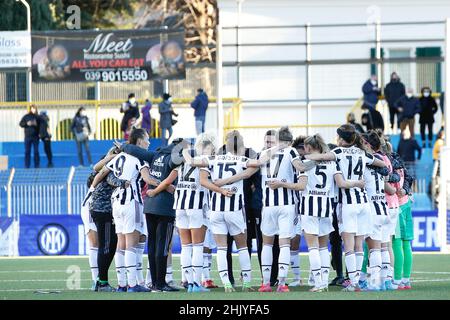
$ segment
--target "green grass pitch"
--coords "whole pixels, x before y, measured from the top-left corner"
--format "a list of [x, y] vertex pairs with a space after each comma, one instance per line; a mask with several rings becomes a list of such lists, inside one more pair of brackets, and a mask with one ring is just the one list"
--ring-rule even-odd
[[[187, 294], [186, 292], [172, 293], [99, 293], [88, 291], [91, 284], [91, 277], [87, 257], [41, 257], [19, 258], [0, 258], [0, 299], [50, 299], [55, 300], [132, 299], [139, 300], [143, 299], [154, 300], [170, 299], [177, 300], [213, 300], [230, 299], [249, 300], [282, 299], [317, 300], [340, 299], [344, 300], [381, 299], [393, 300], [402, 299], [428, 299], [433, 300], [450, 299], [450, 255], [438, 254], [415, 254], [412, 278], [413, 289], [406, 291], [376, 292], [346, 293], [340, 292], [341, 287], [330, 287], [330, 292], [318, 293], [310, 293], [307, 286], [294, 288], [288, 293], [260, 293], [256, 292], [242, 293], [238, 285], [236, 293], [224, 293], [222, 288], [215, 289], [208, 293], [196, 294]], [[260, 277], [255, 254], [252, 258], [253, 268], [253, 281], [256, 290], [260, 282]], [[307, 255], [301, 255], [301, 276], [305, 283], [309, 265]], [[174, 277], [178, 282], [181, 278], [179, 268], [179, 258], [174, 256]], [[215, 261], [213, 265], [212, 276], [216, 283], [220, 284]], [[110, 268], [110, 283], [116, 286], [116, 279], [114, 268]], [[235, 278], [239, 280], [238, 271], [238, 257], [234, 257], [235, 269]], [[335, 276], [332, 270], [330, 280]], [[55, 291], [59, 293], [42, 293]]]

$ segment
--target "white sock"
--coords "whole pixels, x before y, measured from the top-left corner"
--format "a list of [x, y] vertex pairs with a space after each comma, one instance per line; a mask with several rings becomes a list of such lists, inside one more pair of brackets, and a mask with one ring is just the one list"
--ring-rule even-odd
[[404, 283], [406, 283], [410, 281], [410, 278], [402, 278], [401, 282]]
[[219, 275], [221, 279], [223, 285], [229, 285], [230, 281], [228, 275], [228, 268], [226, 256], [227, 252], [227, 248], [225, 247], [218, 247], [217, 250], [217, 263]]
[[300, 279], [300, 260], [299, 251], [297, 250], [291, 250], [290, 253], [290, 264], [293, 275], [294, 275], [293, 280], [295, 281], [299, 281]]
[[203, 268], [203, 243], [199, 243], [197, 244], [193, 244], [192, 249], [193, 247], [192, 254], [192, 261], [193, 277], [193, 281], [199, 285], [201, 285], [201, 280]]
[[389, 252], [387, 248], [383, 248], [381, 249], [382, 267], [380, 275], [382, 283], [387, 280], [390, 264], [390, 257]]
[[322, 285], [328, 286], [329, 280], [330, 265], [331, 265], [330, 255], [328, 249], [328, 247], [321, 247], [323, 248], [319, 248], [319, 251], [321, 263], [322, 283]]
[[182, 245], [181, 251], [181, 255], [180, 260], [182, 268], [182, 274], [188, 283], [188, 284], [192, 284], [193, 282], [193, 278], [192, 257], [192, 253], [193, 249], [192, 244], [185, 244], [187, 245]]
[[202, 282], [210, 280], [210, 275], [209, 268], [210, 268], [209, 264], [209, 260], [208, 253], [203, 253], [203, 265], [202, 278]]
[[172, 265], [167, 265], [166, 271], [166, 275], [165, 279], [166, 283], [169, 283], [173, 281], [173, 269]]
[[[365, 281], [367, 278], [367, 274], [364, 272], [362, 271], [360, 272], [359, 281]], [[369, 268], [368, 266], [367, 268]]]
[[210, 275], [212, 266], [213, 257], [212, 253], [209, 253], [208, 256], [208, 279], [211, 279]]
[[263, 284], [270, 284], [270, 280], [272, 268], [273, 256], [272, 245], [264, 244], [262, 249], [261, 258], [261, 263], [263, 278]]
[[356, 266], [356, 271], [355, 280], [357, 284], [360, 279], [360, 276], [363, 263], [364, 259], [364, 252], [355, 252]]
[[129, 287], [134, 287], [137, 283], [136, 278], [137, 280], [136, 271], [136, 266], [137, 262], [136, 249], [134, 248], [129, 248], [125, 250], [125, 265], [127, 273], [127, 278]]
[[145, 282], [147, 286], [148, 285], [152, 284], [152, 280], [150, 268], [150, 263], [148, 260], [147, 269]]
[[251, 281], [251, 263], [250, 256], [248, 251], [248, 247], [246, 247], [238, 249], [240, 266], [241, 266], [241, 270], [242, 278], [244, 283], [250, 283]]
[[290, 258], [290, 244], [286, 244], [288, 245], [282, 245], [280, 246], [280, 250], [278, 268], [278, 275], [279, 285], [285, 285], [285, 282], [288, 274]]
[[370, 280], [370, 284], [373, 286], [378, 286], [380, 285], [381, 275], [382, 259], [381, 254], [381, 250], [379, 249], [371, 249], [369, 252], [369, 257], [370, 273], [371, 275]]
[[139, 242], [137, 246], [136, 247], [136, 261], [137, 259], [136, 267], [137, 283], [141, 285], [145, 285], [145, 283], [143, 273], [143, 255], [145, 247], [145, 242]]
[[309, 256], [310, 268], [313, 275], [314, 281], [314, 286], [317, 287], [321, 287], [322, 283], [321, 263], [321, 259], [320, 254], [318, 248], [314, 247], [308, 248], [309, 252]]
[[93, 281], [97, 281], [99, 271], [98, 273], [98, 248], [94, 247], [90, 247], [89, 254], [89, 262], [91, 273], [92, 279]]
[[352, 251], [350, 251], [345, 253], [345, 263], [348, 273], [349, 278], [351, 282], [353, 285], [357, 284], [357, 282], [355, 282], [356, 270], [356, 257], [354, 252]]
[[117, 274], [118, 284], [121, 287], [125, 287], [127, 284], [127, 279], [125, 265], [125, 250], [117, 250], [115, 256], [115, 265]]

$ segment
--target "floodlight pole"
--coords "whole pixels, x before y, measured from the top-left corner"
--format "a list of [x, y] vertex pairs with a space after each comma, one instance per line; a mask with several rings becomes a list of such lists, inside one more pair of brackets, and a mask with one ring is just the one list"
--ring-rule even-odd
[[448, 178], [450, 171], [447, 164], [450, 159], [450, 145], [449, 136], [450, 132], [449, 128], [450, 120], [450, 114], [447, 109], [450, 93], [450, 18], [446, 18], [445, 27], [445, 96], [446, 94], [444, 114], [445, 119], [444, 126], [445, 134], [444, 145], [441, 149], [440, 154], [440, 173], [439, 190], [438, 223], [438, 230], [437, 230], [439, 242], [441, 247], [441, 252], [448, 252], [447, 243], [447, 235], [448, 205], [447, 201], [448, 197], [447, 195], [448, 191]]
[[217, 141], [218, 145], [221, 145], [223, 141], [224, 121], [223, 105], [222, 96], [222, 78], [223, 80], [222, 71], [222, 28], [219, 21], [216, 28], [216, 93], [217, 115]]
[[306, 105], [306, 136], [311, 134], [310, 124], [311, 126], [311, 120], [312, 108], [310, 99], [311, 95], [311, 72], [310, 63], [312, 59], [311, 48], [311, 27], [309, 22], [305, 26], [305, 32], [306, 44], [305, 48], [306, 52]]
[[[31, 65], [27, 70], [26, 82], [27, 84], [27, 101], [30, 102], [32, 101], [32, 78]], [[30, 6], [27, 2], [26, 0], [16, 0], [16, 2], [20, 2], [26, 7], [27, 13], [27, 33], [28, 31], [30, 38], [31, 36], [31, 10]]]

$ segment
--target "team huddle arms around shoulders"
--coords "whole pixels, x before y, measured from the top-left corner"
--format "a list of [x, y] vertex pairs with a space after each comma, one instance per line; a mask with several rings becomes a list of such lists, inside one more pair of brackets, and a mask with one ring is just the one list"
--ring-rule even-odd
[[[173, 228], [176, 227], [181, 241], [181, 266], [183, 286], [190, 292], [206, 292], [217, 287], [209, 277], [211, 249], [215, 247], [219, 276], [225, 291], [232, 292], [236, 290], [230, 280], [227, 257], [230, 236], [235, 240], [241, 272], [242, 291], [252, 291], [252, 267], [247, 242], [246, 202], [252, 200], [244, 198], [244, 181], [255, 175], [261, 178], [262, 210], [259, 227], [262, 234], [262, 244], [260, 268], [261, 280], [260, 292], [272, 292], [271, 274], [277, 269], [276, 292], [290, 292], [287, 277], [292, 258], [291, 247], [297, 247], [302, 235], [307, 243], [310, 269], [308, 284], [312, 293], [328, 291], [330, 269], [329, 234], [336, 231], [343, 240], [348, 279], [342, 291], [374, 291], [395, 289], [400, 284], [393, 282], [392, 241], [395, 237], [401, 203], [410, 201], [413, 178], [380, 132], [371, 131], [361, 136], [352, 125], [344, 125], [337, 129], [337, 145], [327, 145], [320, 134], [294, 139], [288, 127], [268, 131], [264, 137], [264, 149], [253, 158], [246, 157], [243, 136], [237, 131], [228, 132], [223, 147], [217, 148], [214, 136], [204, 133], [197, 136], [194, 147], [184, 139], [177, 139], [170, 146], [154, 151], [148, 151], [149, 143], [148, 133], [134, 128], [127, 143], [116, 143], [106, 156], [96, 164], [89, 182], [90, 187], [82, 206], [89, 217], [83, 219], [88, 230], [94, 231], [98, 240], [90, 240], [91, 247], [98, 246], [97, 259], [92, 258], [89, 263], [99, 270], [93, 277], [95, 291], [157, 292], [180, 290], [172, 282], [166, 281], [167, 259], [170, 254]], [[107, 273], [114, 258], [119, 286], [113, 288], [109, 285]], [[146, 277], [143, 276], [143, 250], [148, 239], [149, 263]], [[273, 246], [276, 235], [279, 243], [278, 265], [273, 264]], [[364, 259], [364, 242], [369, 249], [368, 257]]]

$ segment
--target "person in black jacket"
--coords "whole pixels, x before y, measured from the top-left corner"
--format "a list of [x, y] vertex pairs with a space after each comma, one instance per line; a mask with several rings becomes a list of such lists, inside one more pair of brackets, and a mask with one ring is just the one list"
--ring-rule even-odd
[[40, 119], [38, 113], [37, 107], [33, 104], [32, 104], [29, 111], [21, 120], [19, 125], [24, 128], [25, 138], [24, 140], [25, 144], [25, 167], [30, 169], [31, 153], [31, 147], [33, 147], [34, 155], [34, 167], [38, 169], [40, 163], [38, 145], [39, 147], [39, 131]]
[[363, 128], [360, 124], [356, 122], [356, 118], [354, 113], [352, 112], [350, 112], [347, 116], [347, 122], [348, 124], [352, 124], [355, 128], [357, 132], [362, 133], [364, 133], [365, 132]]
[[391, 80], [386, 86], [384, 92], [385, 96], [385, 100], [387, 101], [389, 107], [390, 119], [390, 125], [392, 130], [394, 126], [395, 116], [397, 113], [397, 109], [395, 106], [396, 101], [401, 97], [405, 95], [405, 85], [401, 82], [399, 77], [397, 73], [393, 72], [391, 75]]
[[426, 149], [426, 130], [428, 127], [428, 145], [431, 149], [432, 146], [433, 132], [434, 114], [437, 112], [438, 108], [437, 104], [435, 100], [432, 96], [432, 90], [428, 87], [423, 87], [421, 91], [422, 97], [419, 99], [421, 108], [419, 121], [420, 125], [420, 130], [422, 142], [422, 147]]
[[406, 95], [402, 96], [395, 104], [398, 112], [398, 119], [401, 132], [403, 132], [407, 126], [412, 137], [415, 133], [414, 127], [415, 129], [415, 115], [420, 112], [420, 103], [418, 98], [414, 97], [412, 88], [408, 88]]
[[410, 133], [407, 129], [403, 131], [397, 150], [397, 152], [405, 164], [407, 169], [415, 176], [415, 167], [416, 157], [415, 153], [418, 153], [417, 159], [420, 160], [421, 158], [422, 150], [417, 141]]
[[82, 151], [82, 145], [84, 145], [87, 154], [88, 160], [90, 165], [92, 165], [92, 160], [90, 151], [89, 146], [89, 136], [91, 133], [91, 129], [88, 118], [86, 114], [86, 111], [84, 107], [80, 107], [72, 121], [71, 127], [71, 131], [73, 132], [76, 142], [79, 160], [81, 166], [84, 166]]
[[122, 104], [121, 108], [120, 109], [120, 113], [124, 113], [124, 115], [121, 122], [121, 130], [124, 134], [124, 137], [129, 125], [129, 121], [133, 118], [137, 120], [140, 116], [138, 103], [135, 98], [135, 94], [131, 92], [128, 96], [128, 100]]
[[39, 135], [40, 138], [44, 144], [44, 150], [46, 154], [48, 162], [47, 166], [48, 168], [52, 168], [54, 166], [52, 161], [53, 157], [51, 147], [51, 135], [49, 125], [49, 118], [46, 111], [41, 111], [40, 114]]

